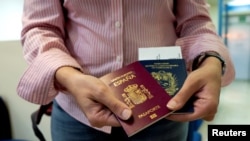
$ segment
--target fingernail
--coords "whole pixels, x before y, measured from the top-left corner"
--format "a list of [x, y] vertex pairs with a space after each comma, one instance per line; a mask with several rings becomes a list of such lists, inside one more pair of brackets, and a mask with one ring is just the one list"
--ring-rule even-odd
[[177, 102], [173, 100], [172, 99], [169, 103], [168, 101], [167, 107], [170, 109], [175, 109], [177, 105]]
[[122, 114], [122, 118], [125, 120], [129, 119], [131, 117], [132, 111], [128, 109], [124, 109], [126, 110], [123, 110]]

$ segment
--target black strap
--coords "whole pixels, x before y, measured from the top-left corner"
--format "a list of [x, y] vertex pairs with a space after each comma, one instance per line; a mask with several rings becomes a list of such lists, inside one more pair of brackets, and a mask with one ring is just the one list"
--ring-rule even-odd
[[35, 134], [39, 139], [41, 141], [46, 141], [45, 138], [42, 133], [38, 127], [39, 124], [43, 115], [45, 114], [47, 115], [51, 115], [52, 107], [53, 102], [50, 103], [46, 105], [41, 105], [39, 109], [31, 114], [32, 126], [33, 130]]
[[11, 124], [9, 110], [5, 102], [2, 98], [1, 96], [0, 98], [0, 111], [1, 115], [0, 120], [1, 118], [0, 123], [0, 140], [9, 139], [13, 138], [12, 137], [11, 130]]

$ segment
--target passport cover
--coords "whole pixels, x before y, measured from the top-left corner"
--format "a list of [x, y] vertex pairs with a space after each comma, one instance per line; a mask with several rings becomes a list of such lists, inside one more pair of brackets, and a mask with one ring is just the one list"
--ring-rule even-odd
[[119, 99], [129, 106], [132, 110], [132, 117], [128, 120], [123, 120], [118, 118], [121, 125], [129, 137], [137, 133], [143, 129], [149, 126], [173, 112], [167, 108], [166, 105], [171, 98], [171, 97], [152, 76], [143, 66], [139, 61], [137, 61], [123, 68], [116, 71], [110, 73], [100, 78], [107, 85], [113, 90], [117, 97]]
[[[172, 97], [180, 90], [187, 76], [185, 61], [184, 59], [167, 59], [163, 60], [159, 59], [161, 60], [144, 60], [140, 61], [143, 66], [150, 72], [154, 79], [156, 79], [160, 85], [164, 88], [167, 93]], [[183, 108], [179, 110], [174, 112], [173, 114], [177, 114], [190, 113], [194, 111], [193, 106], [193, 102], [194, 98], [192, 97], [184, 106]]]

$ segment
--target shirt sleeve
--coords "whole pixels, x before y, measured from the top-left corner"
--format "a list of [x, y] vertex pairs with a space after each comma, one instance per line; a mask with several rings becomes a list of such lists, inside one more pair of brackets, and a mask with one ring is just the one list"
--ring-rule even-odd
[[233, 63], [228, 50], [220, 36], [216, 33], [215, 27], [210, 17], [209, 12], [209, 8], [205, 0], [197, 0], [193, 1], [187, 0], [177, 0], [174, 7], [175, 12], [176, 16], [176, 29], [178, 38], [175, 44], [182, 47], [183, 55], [187, 62], [188, 70], [192, 71], [191, 70], [192, 60], [202, 52], [209, 51], [214, 51], [220, 54], [225, 60], [226, 64], [226, 68], [225, 73], [222, 78], [222, 86], [225, 86], [229, 84], [234, 80], [235, 76], [235, 71]]
[[77, 62], [71, 55], [65, 46], [64, 41], [65, 36], [64, 25], [64, 17], [62, 7], [62, 5], [59, 0], [24, 0], [24, 8], [23, 15], [22, 19], [23, 25], [21, 36], [21, 40], [23, 48], [24, 57], [28, 64], [28, 66], [21, 78], [18, 84], [17, 88], [17, 92], [19, 96], [30, 102], [40, 104], [46, 104], [53, 100], [56, 95], [57, 95], [58, 91], [55, 87], [54, 82], [54, 76], [57, 69], [63, 66], [71, 66], [80, 69], [81, 67]]

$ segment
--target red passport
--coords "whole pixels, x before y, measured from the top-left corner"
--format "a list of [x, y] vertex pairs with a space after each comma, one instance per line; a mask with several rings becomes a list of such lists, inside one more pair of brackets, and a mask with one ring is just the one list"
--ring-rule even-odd
[[118, 119], [121, 125], [129, 137], [135, 134], [163, 118], [172, 113], [172, 111], [167, 108], [166, 105], [171, 98], [171, 97], [152, 76], [139, 61], [137, 61], [123, 68], [113, 72], [101, 77], [101, 80], [109, 86], [113, 90], [117, 97], [131, 108], [133, 113], [132, 117], [128, 120], [124, 120]]

